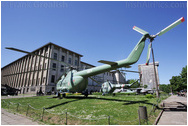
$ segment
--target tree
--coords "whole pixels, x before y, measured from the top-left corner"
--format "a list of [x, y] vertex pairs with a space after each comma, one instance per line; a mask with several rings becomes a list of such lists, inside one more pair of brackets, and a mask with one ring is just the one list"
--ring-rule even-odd
[[169, 93], [171, 92], [171, 88], [169, 84], [168, 85], [164, 84], [160, 84], [159, 87], [160, 90], [164, 92]]
[[149, 85], [144, 85], [144, 88], [147, 88], [148, 86]]
[[174, 91], [178, 91], [182, 90], [182, 83], [181, 76], [172, 76], [172, 79], [170, 79], [170, 83], [172, 87], [173, 92]]
[[179, 91], [187, 88], [187, 66], [183, 67], [181, 72], [180, 75], [181, 76], [172, 76], [172, 80], [171, 78], [170, 81], [171, 87], [173, 91]]
[[182, 85], [185, 90], [187, 87], [187, 64], [184, 68], [183, 66], [181, 73], [180, 73], [182, 81]]
[[[131, 87], [132, 88], [138, 88], [140, 85], [140, 83], [136, 80], [138, 79], [130, 79], [129, 81], [128, 79], [128, 84], [134, 83]], [[136, 83], [133, 82], [137, 81]]]

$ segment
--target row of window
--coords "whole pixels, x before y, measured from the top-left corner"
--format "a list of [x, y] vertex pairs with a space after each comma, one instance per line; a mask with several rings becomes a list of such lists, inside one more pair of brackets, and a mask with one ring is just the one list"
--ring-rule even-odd
[[[57, 53], [54, 53], [54, 57], [52, 57], [56, 60], [58, 60], [58, 56]], [[65, 56], [63, 54], [61, 57], [61, 61], [64, 62], [65, 62]], [[73, 65], [78, 66], [78, 60], [76, 58], [75, 61]], [[72, 64], [72, 60], [69, 56], [68, 63], [71, 64]]]
[[[53, 63], [52, 66], [52, 70], [56, 71], [57, 66], [56, 63]], [[64, 72], [64, 65], [61, 65], [60, 70], [60, 72]]]

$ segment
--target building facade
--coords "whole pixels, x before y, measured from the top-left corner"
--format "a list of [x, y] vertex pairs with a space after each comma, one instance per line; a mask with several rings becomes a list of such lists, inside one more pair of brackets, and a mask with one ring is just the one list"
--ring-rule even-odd
[[[156, 89], [156, 83], [154, 69], [153, 63], [151, 63], [148, 65], [142, 64], [138, 65], [138, 69], [140, 73], [140, 82], [141, 86], [147, 85], [145, 89], [149, 89], [154, 90]], [[155, 67], [157, 78], [157, 82], [159, 86], [160, 81], [159, 83], [159, 77], [158, 70], [159, 62], [155, 62]]]
[[[81, 61], [81, 57], [83, 57], [82, 55], [62, 47], [50, 42], [50, 43], [47, 44], [35, 50], [31, 53], [26, 55], [7, 65], [2, 68], [1, 69], [1, 84], [6, 84], [14, 88], [20, 89], [22, 94], [29, 93], [36, 93], [37, 91], [41, 91], [45, 93], [52, 91], [56, 91], [56, 83], [60, 78], [68, 70], [66, 65], [65, 64], [65, 63], [70, 65], [73, 66], [79, 70], [88, 69], [86, 68], [96, 67], [92, 65]], [[109, 72], [106, 72], [92, 77], [98, 81], [98, 82], [102, 83], [107, 80], [114, 82], [115, 80], [119, 80], [124, 81], [120, 74], [119, 76], [118, 76], [113, 73]], [[88, 81], [88, 90], [91, 91], [99, 91], [101, 86], [101, 85], [90, 79]], [[52, 58], [56, 60], [49, 59]], [[116, 83], [120, 83], [118, 82], [116, 81]], [[34, 53], [35, 55], [32, 54]], [[45, 58], [48, 57], [50, 58]]]

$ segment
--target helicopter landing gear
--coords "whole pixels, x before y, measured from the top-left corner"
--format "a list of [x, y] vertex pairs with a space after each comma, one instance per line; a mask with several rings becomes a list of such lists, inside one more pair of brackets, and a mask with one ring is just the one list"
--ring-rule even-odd
[[86, 93], [83, 95], [87, 98], [88, 97], [88, 93]]
[[63, 98], [67, 97], [66, 96], [66, 93], [63, 93]]
[[84, 95], [87, 99], [88, 95], [88, 90], [86, 89], [83, 93], [82, 91], [82, 95]]
[[66, 93], [58, 93], [58, 98], [61, 99], [65, 98], [66, 97]]

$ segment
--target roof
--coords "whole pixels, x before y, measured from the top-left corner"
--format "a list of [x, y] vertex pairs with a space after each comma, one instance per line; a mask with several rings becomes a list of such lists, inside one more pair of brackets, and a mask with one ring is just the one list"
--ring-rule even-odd
[[[48, 45], [54, 45], [65, 50], [69, 50], [68, 51], [76, 54], [82, 57], [84, 56], [80, 54], [65, 48], [55, 44], [51, 42], [50, 42], [46, 44], [41, 47], [40, 47], [37, 49], [31, 52], [31, 53], [35, 52]], [[16, 62], [17, 61], [18, 61], [23, 58], [29, 55], [27, 54], [22, 57], [16, 60], [1, 68], [2, 69], [3, 69], [8, 66]]]
[[96, 67], [95, 66], [82, 61], [80, 61], [81, 63], [92, 67]]

